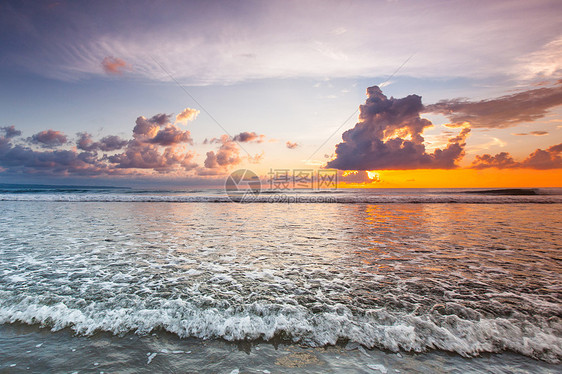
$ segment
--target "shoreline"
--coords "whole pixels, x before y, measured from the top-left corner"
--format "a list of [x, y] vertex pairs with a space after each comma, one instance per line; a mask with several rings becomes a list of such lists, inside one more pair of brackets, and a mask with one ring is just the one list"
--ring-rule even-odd
[[557, 370], [559, 366], [511, 352], [489, 353], [469, 358], [454, 353], [435, 350], [422, 353], [388, 352], [376, 349], [366, 349], [356, 344], [339, 345], [314, 348], [293, 344], [259, 341], [230, 342], [216, 339], [206, 340], [195, 338], [182, 339], [171, 333], [160, 331], [145, 335], [130, 333], [120, 336], [103, 331], [90, 336], [77, 336], [68, 328], [55, 332], [37, 325], [15, 323], [0, 325], [0, 349], [3, 353], [0, 363], [0, 370], [29, 373], [50, 371], [81, 372], [146, 372], [163, 371], [239, 373], [286, 373], [297, 372], [320, 373], [345, 371], [349, 373], [371, 372], [376, 373], [422, 373], [433, 372], [442, 373], [457, 372], [476, 373], [508, 371], [514, 373], [550, 373]]

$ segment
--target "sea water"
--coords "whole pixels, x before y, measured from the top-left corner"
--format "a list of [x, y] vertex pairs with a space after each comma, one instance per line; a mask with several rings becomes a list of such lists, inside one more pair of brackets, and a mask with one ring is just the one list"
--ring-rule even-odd
[[389, 372], [557, 372], [562, 355], [561, 261], [562, 257], [562, 197], [557, 190], [520, 190], [501, 193], [455, 190], [357, 190], [263, 194], [247, 203], [232, 202], [222, 191], [161, 191], [91, 188], [19, 187], [0, 189], [0, 368], [12, 372], [133, 372], [170, 371], [193, 372]]

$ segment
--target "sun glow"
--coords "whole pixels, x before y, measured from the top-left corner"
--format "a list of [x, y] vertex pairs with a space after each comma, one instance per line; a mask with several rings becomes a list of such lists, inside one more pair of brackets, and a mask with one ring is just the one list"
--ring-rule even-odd
[[367, 171], [367, 177], [371, 180], [366, 180], [362, 182], [352, 182], [340, 181], [337, 187], [346, 188], [480, 188], [509, 187], [517, 188], [536, 187], [558, 187], [562, 185], [562, 169], [550, 170], [516, 169], [502, 170], [493, 168], [482, 170], [460, 168], [451, 170], [437, 169], [396, 170], [372, 171]]
[[366, 171], [367, 175], [370, 180], [376, 181], [380, 181], [380, 174], [375, 171]]

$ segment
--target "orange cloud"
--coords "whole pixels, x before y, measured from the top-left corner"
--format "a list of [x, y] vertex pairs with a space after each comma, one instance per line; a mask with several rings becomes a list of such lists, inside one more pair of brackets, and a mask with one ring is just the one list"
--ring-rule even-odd
[[196, 118], [200, 112], [200, 111], [195, 109], [189, 108], [185, 108], [183, 111], [176, 116], [176, 122], [182, 122], [187, 123], [188, 121], [192, 121], [196, 119]]
[[290, 149], [294, 149], [298, 147], [300, 145], [296, 142], [287, 141], [286, 143], [286, 147]]
[[123, 60], [119, 58], [116, 58], [112, 56], [108, 56], [103, 59], [102, 63], [101, 63], [104, 70], [107, 74], [122, 74], [124, 70], [126, 70], [130, 68], [130, 66]]

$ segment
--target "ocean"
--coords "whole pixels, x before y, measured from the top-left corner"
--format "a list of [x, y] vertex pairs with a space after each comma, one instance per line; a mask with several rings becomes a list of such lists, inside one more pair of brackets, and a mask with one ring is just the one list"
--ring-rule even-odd
[[99, 187], [0, 185], [0, 372], [89, 372], [330, 373], [559, 373], [562, 356], [562, 189], [480, 190], [476, 189], [388, 190], [384, 189], [270, 192], [248, 197], [242, 193], [228, 195], [222, 190], [149, 190]]

